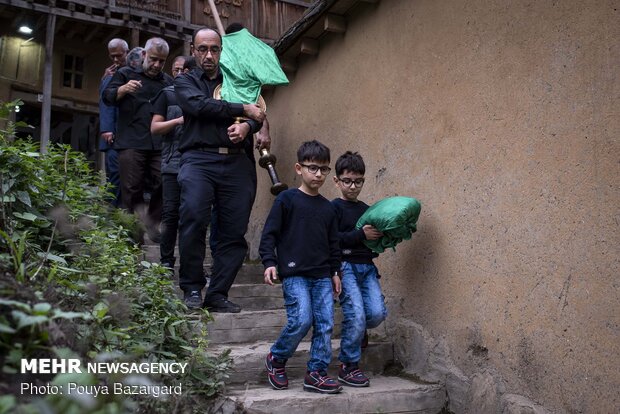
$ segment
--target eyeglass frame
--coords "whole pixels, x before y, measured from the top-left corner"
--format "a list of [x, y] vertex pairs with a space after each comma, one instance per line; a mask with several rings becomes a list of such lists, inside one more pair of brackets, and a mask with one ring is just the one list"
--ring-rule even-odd
[[[221, 53], [223, 49], [223, 47], [217, 46], [208, 46], [202, 45], [198, 47], [194, 47], [194, 51], [195, 53], [199, 53], [200, 55], [207, 54], [210, 52], [212, 55], [216, 55]], [[200, 50], [202, 48], [205, 50]]]
[[[362, 188], [365, 182], [365, 178], [361, 177], [356, 179], [344, 178], [336, 177], [336, 179], [340, 182], [346, 187], [350, 188], [354, 183], [356, 188]], [[345, 180], [349, 181], [348, 185]], [[360, 182], [358, 185], [358, 181]]]
[[315, 174], [319, 171], [320, 171], [322, 176], [323, 175], [325, 176], [329, 175], [332, 169], [328, 166], [319, 166], [315, 164], [311, 164], [309, 165], [301, 163], [298, 163], [300, 166], [305, 167], [310, 174]]

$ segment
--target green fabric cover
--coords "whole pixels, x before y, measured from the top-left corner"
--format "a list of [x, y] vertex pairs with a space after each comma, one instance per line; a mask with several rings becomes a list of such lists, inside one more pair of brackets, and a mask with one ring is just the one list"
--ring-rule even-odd
[[378, 240], [365, 240], [363, 243], [375, 253], [381, 253], [387, 248], [393, 248], [402, 241], [410, 239], [412, 234], [417, 230], [416, 225], [421, 209], [421, 205], [419, 201], [410, 197], [397, 196], [385, 198], [370, 206], [366, 211], [359, 219], [356, 225], [356, 229], [361, 229], [364, 225], [369, 224], [385, 234]]
[[237, 32], [225, 35], [222, 37], [223, 48], [220, 60], [220, 66], [224, 76], [221, 93], [222, 99], [231, 102], [247, 104], [256, 103], [260, 94], [262, 85], [281, 85], [290, 83], [282, 70], [278, 59], [273, 48], [254, 36], [245, 28]]

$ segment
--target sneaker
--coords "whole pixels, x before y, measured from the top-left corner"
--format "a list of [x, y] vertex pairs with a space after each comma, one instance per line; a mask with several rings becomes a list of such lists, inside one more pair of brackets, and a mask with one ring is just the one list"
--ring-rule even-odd
[[240, 306], [226, 299], [222, 299], [214, 302], [205, 302], [203, 305], [204, 308], [211, 312], [228, 313], [238, 313], [242, 310]]
[[194, 290], [186, 292], [185, 291], [184, 297], [184, 301], [186, 306], [191, 309], [196, 309], [201, 307], [202, 305], [202, 299], [201, 292], [198, 290]]
[[354, 387], [367, 387], [370, 385], [370, 381], [358, 367], [357, 363], [344, 364], [344, 363], [340, 365], [338, 380], [342, 383]]
[[273, 357], [270, 351], [265, 360], [265, 365], [267, 369], [268, 379], [269, 383], [274, 389], [279, 390], [288, 389], [288, 380], [287, 375], [285, 369], [285, 361], [278, 360]]
[[342, 392], [342, 386], [335, 380], [327, 375], [326, 371], [308, 371], [304, 379], [303, 387], [305, 391], [315, 392], [329, 394], [334, 394]]

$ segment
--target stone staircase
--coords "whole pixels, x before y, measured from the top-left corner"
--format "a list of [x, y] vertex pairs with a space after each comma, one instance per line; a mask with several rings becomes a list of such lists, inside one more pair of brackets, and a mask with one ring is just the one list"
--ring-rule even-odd
[[[344, 387], [342, 393], [335, 395], [323, 395], [303, 391], [302, 385], [309, 354], [311, 331], [299, 346], [295, 354], [287, 363], [287, 372], [290, 384], [289, 389], [277, 391], [272, 389], [267, 382], [264, 361], [270, 347], [286, 323], [286, 315], [280, 286], [271, 287], [262, 283], [263, 265], [245, 263], [229, 293], [229, 298], [243, 307], [239, 314], [212, 314], [214, 320], [207, 324], [210, 352], [218, 353], [230, 348], [234, 364], [234, 370], [227, 381], [224, 393], [229, 407], [234, 407], [235, 412], [286, 414], [303, 413], [415, 413], [434, 414], [441, 413], [446, 403], [445, 389], [442, 385], [421, 383], [388, 374], [395, 371], [393, 347], [382, 326], [369, 332], [370, 340], [368, 347], [364, 351], [359, 365], [371, 379], [371, 386], [364, 388]], [[338, 355], [340, 347], [340, 330], [342, 315], [340, 308], [336, 304], [334, 334], [332, 340], [332, 363], [329, 368], [329, 374], [336, 378], [338, 370]], [[145, 260], [158, 261], [158, 246], [145, 246]], [[234, 410], [221, 407], [217, 412], [228, 413]]]

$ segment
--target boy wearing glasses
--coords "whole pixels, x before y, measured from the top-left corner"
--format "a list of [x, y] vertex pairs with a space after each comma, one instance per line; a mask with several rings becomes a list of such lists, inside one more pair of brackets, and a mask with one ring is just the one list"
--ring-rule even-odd
[[313, 332], [307, 371], [303, 385], [304, 390], [328, 394], [339, 393], [342, 389], [339, 383], [328, 376], [326, 371], [331, 360], [331, 336], [333, 328], [333, 292], [340, 295], [340, 253], [336, 213], [332, 204], [318, 192], [329, 173], [330, 151], [326, 146], [315, 140], [302, 143], [297, 153], [298, 160], [294, 169], [301, 179], [300, 187], [282, 192], [276, 198], [264, 226], [259, 251], [265, 268], [264, 277], [265, 283], [273, 286], [278, 277], [282, 280], [282, 287], [287, 316], [287, 324], [271, 348], [265, 360], [269, 382], [275, 390], [288, 389], [288, 379], [284, 366], [312, 325]]
[[342, 258], [342, 291], [339, 297], [343, 313], [341, 340], [341, 347], [339, 358], [341, 362], [338, 378], [343, 384], [355, 387], [369, 387], [370, 381], [358, 366], [361, 356], [362, 342], [367, 341], [365, 329], [377, 327], [386, 317], [387, 313], [378, 279], [378, 271], [372, 259], [379, 256], [363, 244], [363, 240], [376, 240], [384, 235], [371, 225], [366, 225], [361, 229], [356, 229], [356, 222], [370, 206], [357, 199], [364, 184], [365, 165], [362, 157], [356, 152], [348, 151], [339, 157], [335, 165], [336, 173], [334, 180], [336, 186], [341, 192], [341, 197], [333, 200], [338, 220], [338, 228]]

